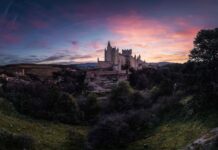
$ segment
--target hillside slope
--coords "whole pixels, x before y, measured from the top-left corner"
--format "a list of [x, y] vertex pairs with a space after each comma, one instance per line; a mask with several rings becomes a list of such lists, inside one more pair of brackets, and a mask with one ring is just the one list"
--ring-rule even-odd
[[[21, 115], [16, 112], [12, 104], [6, 100], [0, 98], [0, 128], [1, 130], [5, 130], [12, 133], [19, 134], [26, 134], [30, 136], [35, 140], [37, 149], [42, 150], [40, 149], [47, 150], [59, 150], [63, 149], [65, 150], [69, 149], [74, 150], [78, 150], [82, 149], [83, 145], [83, 141], [87, 132], [87, 127], [80, 126], [76, 126], [64, 125], [64, 124], [45, 121], [38, 120], [34, 120]], [[69, 131], [73, 131], [74, 133], [75, 143], [71, 142], [70, 141], [68, 137], [69, 135]]]
[[170, 150], [181, 149], [185, 147], [186, 145], [191, 143], [196, 139], [208, 132], [210, 130], [218, 126], [218, 114], [215, 112], [208, 112], [207, 114], [195, 116], [194, 117], [190, 119], [182, 118], [175, 117], [173, 120], [169, 121], [164, 121], [157, 127], [152, 131], [151, 132], [149, 136], [141, 139], [135, 142], [130, 144], [128, 150], [143, 150], [146, 148], [150, 150]]

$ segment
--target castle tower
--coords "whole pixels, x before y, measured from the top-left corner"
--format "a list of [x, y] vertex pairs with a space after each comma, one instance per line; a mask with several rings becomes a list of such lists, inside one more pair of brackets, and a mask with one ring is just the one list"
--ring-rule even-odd
[[107, 49], [108, 49], [112, 48], [109, 40], [108, 42]]
[[110, 62], [112, 61], [112, 51], [113, 47], [112, 49], [111, 45], [109, 40], [108, 43], [106, 50], [105, 48], [105, 61]]
[[109, 41], [106, 49], [105, 50], [105, 61], [110, 62], [112, 64], [116, 64], [114, 65], [118, 64], [118, 63], [119, 57], [118, 59], [119, 55], [119, 50], [115, 47], [113, 48], [110, 43], [110, 41]]

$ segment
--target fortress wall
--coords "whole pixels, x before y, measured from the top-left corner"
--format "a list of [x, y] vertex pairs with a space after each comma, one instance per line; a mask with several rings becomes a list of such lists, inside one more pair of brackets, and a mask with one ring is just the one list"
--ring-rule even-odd
[[103, 61], [99, 61], [98, 64], [98, 68], [108, 68], [112, 67], [112, 63], [111, 62]]

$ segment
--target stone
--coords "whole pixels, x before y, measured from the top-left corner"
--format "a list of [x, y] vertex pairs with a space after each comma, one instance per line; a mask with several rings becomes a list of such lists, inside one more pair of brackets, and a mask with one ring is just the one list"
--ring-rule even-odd
[[218, 128], [215, 128], [213, 129], [208, 133], [204, 135], [198, 139], [196, 140], [192, 143], [185, 147], [184, 150], [218, 150]]

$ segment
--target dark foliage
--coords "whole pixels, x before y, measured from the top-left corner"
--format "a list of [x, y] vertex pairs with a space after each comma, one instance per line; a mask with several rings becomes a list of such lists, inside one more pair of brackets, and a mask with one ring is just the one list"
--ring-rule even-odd
[[35, 142], [33, 138], [27, 135], [21, 135], [13, 134], [3, 130], [0, 130], [0, 149], [3, 150], [25, 150], [23, 149], [28, 150], [32, 150], [36, 149], [35, 146]]
[[[144, 95], [139, 92], [135, 92], [126, 82], [121, 82], [112, 92], [106, 107], [107, 111], [103, 113], [99, 121], [90, 132], [88, 136], [87, 149], [94, 150], [99, 150], [118, 149], [125, 148], [128, 144], [128, 143], [133, 141], [140, 137], [142, 133], [145, 134], [147, 129], [149, 129], [159, 122], [160, 118], [159, 117], [164, 114], [175, 109], [179, 108], [178, 101], [179, 101], [178, 97], [174, 96], [168, 97], [160, 97], [155, 100], [151, 99], [153, 98], [151, 93], [144, 94]], [[162, 94], [162, 90], [158, 90], [155, 94], [160, 95]], [[168, 93], [164, 94], [168, 96]]]
[[[197, 35], [194, 42], [194, 48], [191, 52], [189, 56], [189, 60], [190, 62], [188, 68], [189, 66], [190, 71], [189, 71], [192, 76], [193, 77], [191, 81], [194, 86], [195, 84], [195, 89], [196, 93], [194, 99], [191, 106], [197, 111], [200, 111], [206, 109], [217, 109], [218, 105], [217, 97], [218, 95], [218, 68], [217, 70], [218, 62], [218, 28], [214, 28], [216, 29], [208, 30], [201, 30]], [[190, 78], [189, 81], [190, 83]]]
[[76, 95], [83, 93], [81, 92], [86, 92], [86, 85], [84, 81], [85, 80], [86, 74], [84, 71], [78, 71], [80, 70], [75, 71], [67, 70], [65, 69], [59, 72], [54, 73], [53, 76], [54, 80], [57, 80], [57, 84], [60, 89], [65, 92]]
[[81, 149], [81, 150], [85, 148], [84, 145], [85, 145], [84, 141], [85, 141], [84, 137], [85, 139], [84, 135], [83, 135], [79, 133], [74, 130], [69, 130], [68, 135], [68, 144], [70, 148], [72, 146], [78, 148], [76, 149]]
[[12, 101], [12, 102], [17, 110], [22, 113], [28, 115], [38, 118], [52, 120], [56, 120], [67, 123], [78, 123], [80, 119], [80, 113], [76, 100], [70, 95], [66, 93], [60, 91], [57, 87], [44, 84], [43, 84], [39, 82], [34, 82], [30, 84], [21, 83], [17, 84], [16, 83], [10, 84], [8, 84], [5, 90], [7, 93], [7, 98]]
[[93, 94], [95, 93], [90, 93], [80, 106], [81, 111], [84, 113], [84, 119], [86, 122], [93, 123], [97, 121], [99, 116], [98, 116], [100, 112], [101, 108], [99, 103], [97, 99], [97, 95]]
[[133, 110], [128, 112], [124, 114], [113, 114], [108, 116], [104, 116], [103, 115], [104, 119], [102, 118], [100, 122], [92, 129], [88, 136], [87, 149], [102, 150], [116, 149], [125, 148], [128, 144], [128, 143], [133, 141], [137, 139], [140, 135], [144, 134], [146, 130], [150, 129], [158, 120], [153, 114], [149, 112], [142, 109], [138, 110]]
[[148, 89], [152, 87], [156, 84], [159, 84], [163, 78], [163, 76], [159, 71], [159, 70], [152, 68], [144, 68], [141, 70], [133, 70], [132, 68], [129, 78], [130, 85], [140, 90], [144, 89]]
[[208, 64], [217, 64], [218, 62], [218, 28], [214, 28], [216, 29], [208, 30], [201, 30], [197, 35], [194, 42], [194, 48], [191, 52], [189, 56], [190, 57], [190, 61], [197, 62], [202, 62]]

